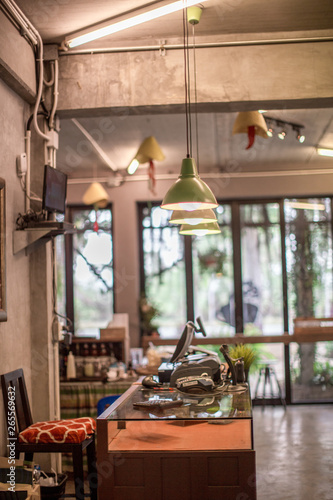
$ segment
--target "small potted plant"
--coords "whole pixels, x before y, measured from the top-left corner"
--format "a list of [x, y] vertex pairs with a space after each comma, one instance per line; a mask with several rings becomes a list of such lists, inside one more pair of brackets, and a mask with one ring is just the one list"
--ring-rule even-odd
[[258, 356], [256, 352], [251, 345], [245, 344], [236, 344], [229, 347], [229, 354], [232, 359], [237, 359], [242, 357], [244, 361], [244, 367], [245, 379], [247, 382], [250, 368], [252, 364], [256, 363]]
[[144, 335], [154, 336], [158, 336], [158, 328], [155, 322], [155, 318], [159, 315], [158, 309], [150, 303], [148, 301], [146, 295], [142, 292], [140, 299], [140, 304], [139, 302], [140, 310], [140, 315], [141, 327]]

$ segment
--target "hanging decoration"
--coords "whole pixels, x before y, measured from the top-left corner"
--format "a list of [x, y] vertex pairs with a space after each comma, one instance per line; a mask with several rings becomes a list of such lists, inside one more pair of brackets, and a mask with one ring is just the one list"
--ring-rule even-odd
[[247, 133], [248, 137], [248, 144], [246, 149], [250, 149], [253, 145], [255, 141], [255, 136], [258, 135], [264, 138], [268, 138], [267, 131], [267, 126], [264, 118], [262, 114], [258, 111], [251, 111], [247, 112], [239, 112], [234, 123], [232, 133], [233, 135], [239, 133]]
[[97, 182], [93, 182], [89, 187], [85, 193], [82, 200], [87, 205], [93, 205], [95, 212], [95, 221], [93, 225], [93, 230], [97, 233], [99, 228], [98, 221], [98, 209], [106, 207], [109, 201], [109, 197], [107, 193], [101, 184]]
[[156, 182], [155, 173], [155, 166], [153, 160], [159, 161], [163, 161], [165, 157], [155, 137], [151, 136], [145, 139], [140, 146], [135, 156], [128, 167], [127, 170], [130, 175], [134, 174], [140, 164], [149, 163], [148, 172], [148, 182], [149, 190], [155, 195]]

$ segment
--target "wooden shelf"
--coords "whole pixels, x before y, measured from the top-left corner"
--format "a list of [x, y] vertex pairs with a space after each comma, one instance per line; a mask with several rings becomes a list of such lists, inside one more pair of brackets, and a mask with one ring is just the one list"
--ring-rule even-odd
[[[333, 332], [328, 332], [326, 328], [314, 328], [308, 333], [304, 333], [292, 334], [284, 333], [280, 335], [263, 336], [254, 336], [236, 335], [232, 337], [202, 338], [193, 338], [192, 345], [211, 345], [232, 344], [236, 344], [240, 343], [244, 344], [267, 343], [278, 343], [289, 344], [293, 342], [300, 343], [310, 342], [311, 343], [323, 341], [333, 341]], [[142, 346], [145, 351], [148, 347], [150, 341], [155, 346], [177, 345], [179, 339], [163, 339], [147, 336], [142, 336]]]

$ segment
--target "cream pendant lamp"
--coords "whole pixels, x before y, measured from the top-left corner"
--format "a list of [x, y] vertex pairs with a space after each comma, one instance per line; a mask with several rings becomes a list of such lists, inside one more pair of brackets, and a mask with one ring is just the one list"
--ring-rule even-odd
[[217, 222], [202, 223], [195, 225], [183, 224], [180, 229], [179, 234], [186, 235], [191, 235], [202, 236], [212, 234], [217, 234], [221, 233], [221, 232], [220, 228]]
[[[192, 158], [192, 148], [191, 125], [189, 128], [189, 123], [191, 118], [190, 107], [190, 90], [188, 82], [189, 69], [188, 46], [186, 31], [185, 10], [183, 10], [183, 27], [184, 49], [184, 59], [185, 103], [186, 132], [187, 150], [187, 156], [182, 162], [181, 171], [177, 180], [170, 188], [166, 194], [160, 207], [169, 210], [179, 210], [192, 211], [196, 210], [216, 208], [218, 204], [214, 195], [208, 186], [199, 176], [194, 158]], [[200, 11], [199, 16], [195, 22], [195, 13], [191, 23], [195, 24], [200, 21], [201, 9], [197, 9]]]
[[151, 136], [144, 139], [139, 148], [135, 156], [128, 167], [127, 170], [130, 175], [134, 174], [140, 164], [148, 163], [154, 160], [159, 161], [164, 161], [165, 157], [155, 137]]
[[107, 193], [103, 187], [99, 182], [93, 182], [89, 187], [85, 193], [82, 199], [86, 205], [93, 205], [95, 209], [101, 208], [105, 208], [109, 202], [109, 198]]
[[249, 149], [253, 146], [255, 139], [256, 135], [260, 136], [264, 138], [268, 138], [267, 130], [267, 125], [263, 116], [259, 111], [250, 111], [246, 112], [239, 112], [234, 123], [233, 127], [232, 134], [244, 133], [248, 134], [248, 145], [245, 149]]
[[168, 223], [175, 224], [182, 224], [195, 225], [199, 224], [203, 222], [207, 223], [210, 222], [216, 222], [216, 217], [214, 211], [211, 209], [207, 209], [203, 210], [196, 210], [191, 212], [183, 210], [177, 210], [173, 211], [172, 215]]

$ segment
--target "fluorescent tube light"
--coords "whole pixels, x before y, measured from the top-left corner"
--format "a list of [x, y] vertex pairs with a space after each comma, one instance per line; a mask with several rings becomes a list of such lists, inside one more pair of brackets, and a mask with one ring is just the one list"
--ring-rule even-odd
[[[181, 0], [172, 3], [135, 16], [94, 30], [81, 35], [76, 36], [73, 38], [67, 39], [65, 43], [70, 49], [78, 46], [95, 40], [118, 32], [138, 25], [143, 23], [186, 8], [198, 3], [198, 0]], [[200, 0], [201, 3], [208, 0]]]
[[317, 154], [324, 156], [333, 157], [333, 149], [317, 148]]
[[127, 169], [128, 174], [132, 175], [133, 174], [135, 173], [139, 165], [139, 162], [135, 157], [131, 162]]
[[291, 208], [300, 209], [317, 210], [324, 211], [325, 209], [325, 205], [320, 203], [300, 202], [295, 202], [289, 201], [285, 203]]

